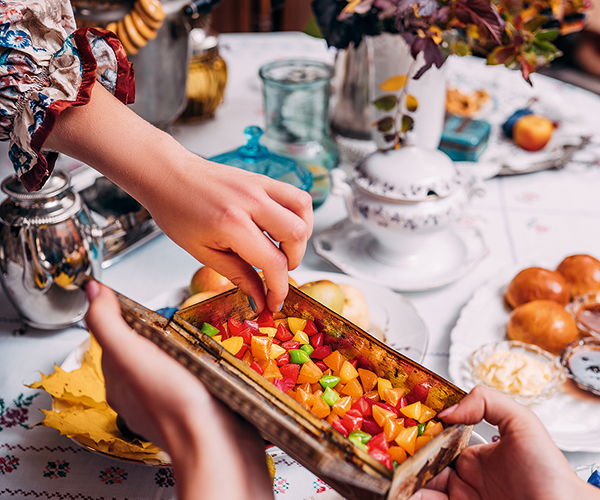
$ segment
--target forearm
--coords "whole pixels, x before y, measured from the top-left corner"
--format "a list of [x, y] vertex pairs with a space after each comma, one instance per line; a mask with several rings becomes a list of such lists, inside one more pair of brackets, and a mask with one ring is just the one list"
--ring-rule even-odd
[[177, 165], [171, 159], [189, 153], [172, 137], [148, 123], [116, 99], [100, 85], [96, 83], [92, 90], [92, 97], [89, 103], [83, 106], [69, 108], [59, 115], [52, 131], [46, 142], [45, 147], [61, 152], [88, 164], [120, 186], [144, 205], [154, 196], [160, 184], [157, 179], [165, 180], [173, 171]]

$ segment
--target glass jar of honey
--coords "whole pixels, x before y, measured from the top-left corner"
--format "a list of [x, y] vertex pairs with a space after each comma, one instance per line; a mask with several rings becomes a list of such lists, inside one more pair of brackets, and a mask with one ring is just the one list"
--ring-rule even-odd
[[216, 109], [222, 103], [227, 80], [227, 65], [220, 55], [217, 37], [207, 35], [204, 30], [197, 28], [190, 31], [190, 41], [191, 55], [186, 87], [187, 105], [180, 118], [181, 121], [190, 122], [206, 120], [213, 117]]

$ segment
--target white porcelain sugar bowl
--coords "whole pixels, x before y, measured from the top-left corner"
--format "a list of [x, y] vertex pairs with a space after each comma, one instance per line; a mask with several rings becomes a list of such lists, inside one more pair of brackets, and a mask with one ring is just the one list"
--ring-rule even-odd
[[332, 172], [333, 188], [331, 193], [344, 196], [350, 218], [356, 223], [363, 225], [375, 240], [369, 252], [373, 257], [381, 262], [395, 266], [410, 266], [413, 261], [425, 258], [429, 250], [441, 245], [443, 232], [451, 230], [451, 224], [459, 218], [473, 195], [482, 192], [482, 188], [460, 174], [451, 159], [440, 150], [426, 149], [411, 145], [394, 150], [375, 152], [357, 164], [353, 171], [350, 182], [346, 181], [346, 173], [339, 168]]

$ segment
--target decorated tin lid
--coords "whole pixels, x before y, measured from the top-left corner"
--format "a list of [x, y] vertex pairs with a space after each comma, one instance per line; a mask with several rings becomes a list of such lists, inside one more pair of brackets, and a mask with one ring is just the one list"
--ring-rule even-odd
[[363, 160], [354, 169], [354, 181], [361, 188], [375, 195], [394, 200], [409, 201], [419, 201], [436, 197], [445, 197], [452, 193], [461, 184], [462, 178], [449, 157], [441, 151], [433, 149], [427, 149], [410, 145], [398, 149], [385, 151], [377, 151]]
[[244, 130], [248, 143], [237, 149], [208, 159], [217, 163], [225, 164], [268, 176], [279, 181], [286, 182], [308, 192], [312, 186], [312, 175], [306, 166], [294, 160], [270, 152], [266, 147], [259, 144], [259, 140], [263, 133], [262, 128], [255, 126], [249, 126]]

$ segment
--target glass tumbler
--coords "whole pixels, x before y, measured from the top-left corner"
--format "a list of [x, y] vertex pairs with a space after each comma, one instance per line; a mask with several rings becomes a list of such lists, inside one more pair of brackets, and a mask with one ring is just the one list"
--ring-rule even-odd
[[328, 119], [330, 83], [333, 74], [333, 67], [322, 62], [305, 59], [292, 59], [273, 62], [260, 68], [259, 73], [264, 85], [264, 103], [266, 119], [266, 128], [262, 143], [272, 151], [304, 163], [313, 175], [313, 186], [310, 191], [314, 208], [321, 206], [329, 194], [331, 187], [329, 171], [337, 166], [339, 161], [339, 149], [328, 133]]

